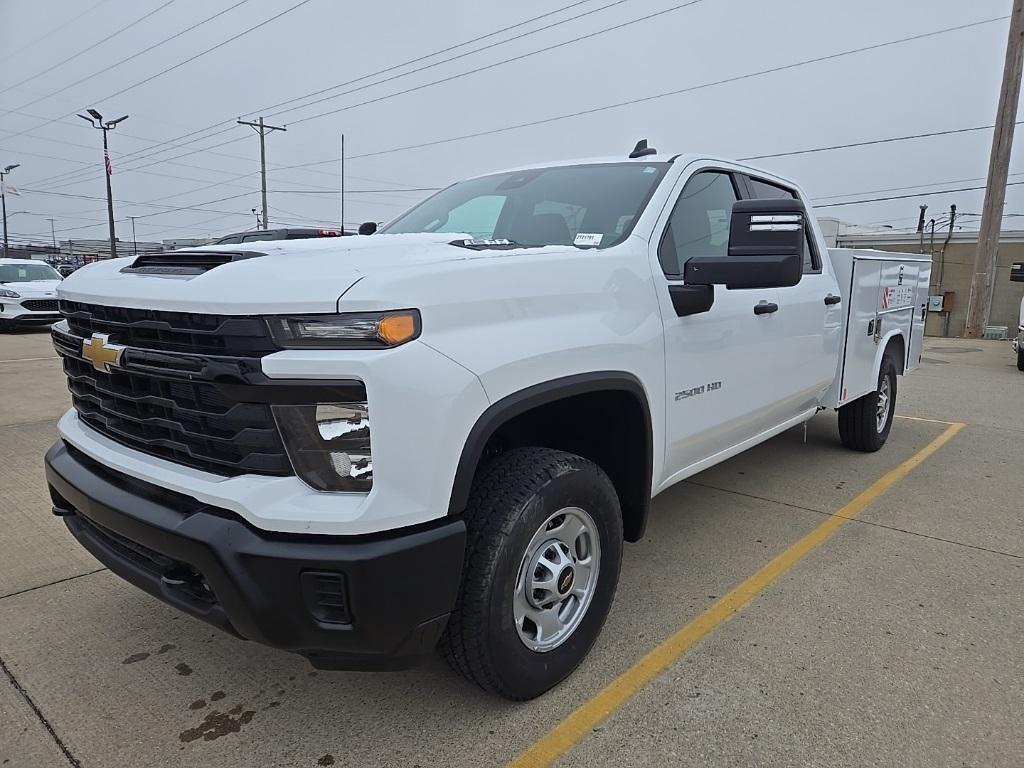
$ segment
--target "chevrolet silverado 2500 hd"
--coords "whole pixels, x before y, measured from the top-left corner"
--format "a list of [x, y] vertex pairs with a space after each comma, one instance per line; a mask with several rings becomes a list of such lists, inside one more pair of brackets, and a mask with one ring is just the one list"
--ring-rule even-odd
[[371, 236], [217, 246], [107, 261], [78, 270], [59, 288], [63, 320], [52, 331], [74, 401], [45, 460], [53, 507], [76, 539], [112, 571], [169, 604], [243, 638], [300, 653], [319, 668], [382, 669], [411, 665], [439, 645], [454, 668], [486, 689], [513, 699], [533, 698], [565, 678], [584, 658], [601, 629], [615, 593], [624, 541], [641, 539], [652, 497], [675, 483], [834, 407], [843, 444], [860, 452], [880, 449], [892, 426], [898, 378], [919, 363], [930, 263], [924, 256], [827, 249], [797, 184], [745, 165], [697, 155], [664, 155], [640, 148], [629, 156], [525, 168], [466, 180], [439, 192]]

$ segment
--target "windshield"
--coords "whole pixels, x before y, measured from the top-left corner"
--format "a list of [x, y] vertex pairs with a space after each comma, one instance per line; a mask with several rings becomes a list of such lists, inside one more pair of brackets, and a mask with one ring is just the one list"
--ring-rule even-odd
[[0, 264], [0, 283], [23, 282], [58, 280], [62, 279], [60, 274], [50, 266], [40, 263], [26, 263], [24, 264]]
[[382, 229], [382, 233], [465, 233], [474, 238], [508, 240], [521, 246], [572, 245], [607, 247], [620, 242], [627, 237], [668, 167], [668, 163], [642, 163], [630, 162], [545, 168], [492, 175], [458, 183], [441, 191]]

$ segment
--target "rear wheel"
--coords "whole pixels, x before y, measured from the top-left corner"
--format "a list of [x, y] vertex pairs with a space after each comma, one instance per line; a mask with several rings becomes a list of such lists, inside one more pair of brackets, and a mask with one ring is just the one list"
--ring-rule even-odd
[[845, 446], [851, 449], [866, 452], [873, 452], [879, 450], [887, 440], [894, 415], [897, 391], [895, 362], [891, 355], [887, 353], [883, 356], [876, 390], [865, 395], [839, 408], [839, 428], [841, 440]]
[[1017, 352], [1017, 367], [1019, 371], [1024, 371], [1024, 347], [1020, 347]]
[[481, 471], [474, 484], [467, 513], [468, 541], [463, 583], [440, 647], [453, 668], [486, 690], [513, 700], [529, 700], [547, 691], [569, 675], [586, 656], [604, 624], [617, 585], [623, 541], [621, 512], [616, 491], [603, 469], [576, 455], [545, 448], [518, 448], [501, 455]]

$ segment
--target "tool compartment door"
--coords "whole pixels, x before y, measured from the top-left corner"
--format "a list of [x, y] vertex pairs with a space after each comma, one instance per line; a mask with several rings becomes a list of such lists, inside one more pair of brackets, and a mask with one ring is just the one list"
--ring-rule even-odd
[[869, 260], [853, 257], [846, 333], [846, 338], [840, 394], [840, 405], [853, 400], [875, 389], [877, 385], [873, 368], [877, 345], [874, 337], [875, 321], [880, 300], [880, 287], [883, 262], [879, 260]]
[[905, 369], [905, 373], [918, 367], [921, 361], [927, 309], [931, 271], [931, 262], [920, 262], [916, 264], [918, 270], [916, 299]]

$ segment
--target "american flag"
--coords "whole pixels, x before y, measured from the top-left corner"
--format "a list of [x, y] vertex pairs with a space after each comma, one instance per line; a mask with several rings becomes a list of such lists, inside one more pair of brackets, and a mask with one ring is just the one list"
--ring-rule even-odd
[[112, 166], [108, 151], [105, 147], [104, 151], [104, 155], [105, 167], [107, 175], [110, 176], [112, 175]]

